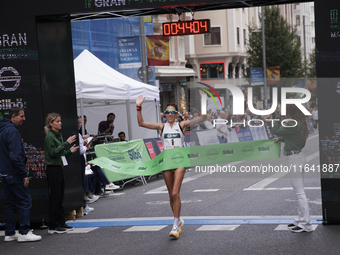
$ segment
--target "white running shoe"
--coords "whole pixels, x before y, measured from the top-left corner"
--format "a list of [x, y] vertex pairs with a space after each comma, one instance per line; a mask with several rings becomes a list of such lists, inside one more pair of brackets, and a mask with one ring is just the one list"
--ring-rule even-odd
[[179, 233], [180, 235], [182, 231], [182, 227], [184, 224], [184, 220], [181, 219], [179, 225]]
[[96, 202], [98, 200], [92, 199], [91, 199], [87, 196], [85, 197], [84, 198], [84, 199], [88, 204]]
[[116, 185], [112, 183], [109, 183], [111, 184], [107, 184], [105, 187], [105, 190], [111, 190], [120, 189], [120, 186]]
[[4, 241], [6, 242], [18, 240], [19, 234], [18, 232], [15, 232], [15, 234], [10, 236], [5, 236]]
[[90, 195], [86, 196], [92, 200], [97, 201], [99, 198], [100, 197], [93, 194], [88, 194]]
[[42, 237], [38, 235], [33, 234], [32, 230], [30, 231], [25, 235], [19, 234], [18, 241], [19, 242], [27, 242], [38, 241], [42, 239]]
[[170, 233], [169, 234], [170, 237], [174, 237], [178, 238], [179, 236], [179, 230], [178, 226], [173, 226], [173, 227]]

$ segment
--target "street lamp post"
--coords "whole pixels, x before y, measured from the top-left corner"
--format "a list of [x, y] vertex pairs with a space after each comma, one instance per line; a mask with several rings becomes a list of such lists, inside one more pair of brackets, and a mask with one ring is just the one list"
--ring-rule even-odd
[[267, 96], [267, 81], [266, 62], [266, 53], [265, 40], [265, 36], [264, 17], [264, 9], [262, 5], [261, 8], [261, 30], [255, 30], [251, 32], [261, 32], [262, 34], [262, 42], [263, 60], [263, 72], [264, 90], [264, 107], [266, 110], [267, 106], [268, 99]]
[[264, 85], [264, 107], [266, 110], [267, 106], [267, 80], [266, 63], [266, 56], [265, 39], [265, 34], [264, 17], [264, 9], [262, 5], [261, 8], [261, 18], [262, 42], [263, 57], [263, 61]]

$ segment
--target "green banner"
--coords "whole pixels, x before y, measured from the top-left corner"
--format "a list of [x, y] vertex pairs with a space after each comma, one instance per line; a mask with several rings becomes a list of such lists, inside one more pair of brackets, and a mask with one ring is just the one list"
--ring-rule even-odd
[[137, 140], [133, 140], [128, 142], [122, 142], [102, 144], [95, 146], [95, 153], [98, 158], [105, 157], [113, 161], [121, 163], [137, 163], [149, 161], [150, 159], [147, 149], [142, 138]]
[[188, 167], [208, 165], [240, 161], [266, 159], [280, 157], [280, 143], [276, 143], [272, 140], [261, 140], [259, 141], [249, 141], [245, 142], [229, 143], [209, 145], [190, 147], [177, 148], [165, 150], [154, 159], [139, 163], [123, 163], [114, 161], [106, 157], [100, 157], [93, 160], [90, 162], [101, 167], [110, 181], [116, 181], [137, 176], [146, 176], [153, 175], [165, 170], [176, 169], [180, 167]]

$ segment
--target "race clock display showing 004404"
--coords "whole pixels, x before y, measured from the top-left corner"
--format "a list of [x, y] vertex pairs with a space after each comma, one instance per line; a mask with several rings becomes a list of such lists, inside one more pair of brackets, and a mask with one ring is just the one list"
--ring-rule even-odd
[[186, 21], [170, 22], [164, 23], [162, 24], [163, 30], [163, 35], [166, 36], [171, 36], [190, 35], [195, 34], [210, 33], [210, 20], [208, 19], [204, 19], [202, 20], [194, 20]]

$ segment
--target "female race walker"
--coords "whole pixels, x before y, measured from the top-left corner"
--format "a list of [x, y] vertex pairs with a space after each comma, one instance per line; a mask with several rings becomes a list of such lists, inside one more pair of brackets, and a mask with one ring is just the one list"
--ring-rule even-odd
[[[205, 115], [202, 116], [193, 120], [184, 120], [179, 123], [175, 121], [178, 116], [178, 108], [176, 104], [170, 102], [166, 107], [165, 115], [168, 122], [164, 123], [152, 123], [144, 121], [141, 110], [145, 98], [141, 95], [136, 99], [137, 113], [138, 125], [145, 128], [157, 130], [161, 137], [164, 149], [178, 148], [183, 147], [183, 144], [185, 131], [189, 126], [197, 124], [205, 119]], [[163, 171], [163, 175], [170, 199], [170, 204], [174, 217], [174, 223], [169, 236], [178, 238], [181, 233], [181, 229], [185, 222], [180, 217], [181, 206], [180, 193], [181, 185], [186, 171], [185, 167], [178, 167], [180, 168]]]
[[[284, 154], [287, 156], [288, 164], [296, 167], [293, 167], [300, 170], [295, 173], [290, 173], [290, 180], [298, 201], [298, 215], [293, 224], [289, 224], [288, 227], [293, 232], [309, 232], [313, 231], [312, 225], [310, 223], [309, 207], [304, 189], [303, 178], [303, 171], [300, 171], [306, 163], [306, 159], [304, 154], [301, 151], [305, 146], [308, 135], [308, 130], [305, 116], [296, 105], [287, 105], [286, 118], [295, 120], [284, 124], [291, 127], [280, 127], [280, 122], [275, 122], [273, 129], [273, 134], [278, 136], [278, 138], [274, 138], [274, 142], [281, 141], [285, 142]], [[280, 113], [275, 119], [281, 119]]]

